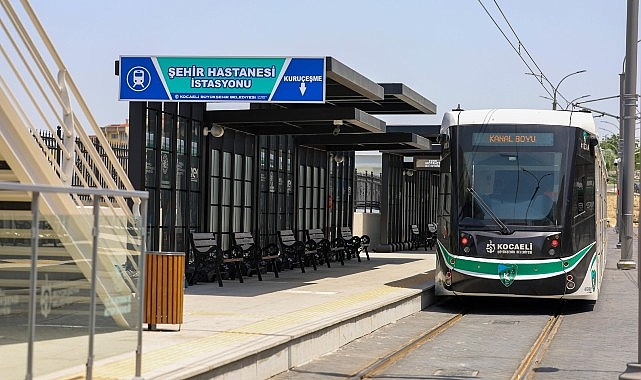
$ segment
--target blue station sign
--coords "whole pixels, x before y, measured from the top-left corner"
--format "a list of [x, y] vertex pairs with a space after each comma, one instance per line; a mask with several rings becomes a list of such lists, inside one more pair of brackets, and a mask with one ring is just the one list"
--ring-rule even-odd
[[167, 57], [145, 56], [120, 56], [120, 81], [119, 100], [138, 101], [259, 102], [300, 103], [323, 103], [325, 99], [326, 78], [324, 57]]

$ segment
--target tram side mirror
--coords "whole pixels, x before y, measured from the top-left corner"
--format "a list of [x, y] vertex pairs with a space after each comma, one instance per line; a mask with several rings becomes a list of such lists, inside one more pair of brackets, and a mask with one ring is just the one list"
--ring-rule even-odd
[[598, 140], [596, 137], [592, 136], [590, 136], [588, 144], [589, 144], [590, 152], [591, 156], [594, 157], [595, 155], [595, 146], [599, 145], [598, 144]]
[[440, 134], [437, 139], [438, 143], [444, 146], [445, 145], [448, 143], [449, 143], [450, 136], [446, 134]]

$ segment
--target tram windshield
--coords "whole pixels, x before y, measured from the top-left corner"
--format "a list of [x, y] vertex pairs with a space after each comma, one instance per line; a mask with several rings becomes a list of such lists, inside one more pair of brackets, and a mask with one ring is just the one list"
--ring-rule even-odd
[[463, 226], [491, 228], [507, 234], [514, 226], [557, 226], [563, 223], [563, 192], [566, 185], [568, 144], [571, 127], [560, 131], [548, 126], [507, 126], [488, 125], [481, 127], [458, 127], [456, 134], [457, 143], [459, 224]]

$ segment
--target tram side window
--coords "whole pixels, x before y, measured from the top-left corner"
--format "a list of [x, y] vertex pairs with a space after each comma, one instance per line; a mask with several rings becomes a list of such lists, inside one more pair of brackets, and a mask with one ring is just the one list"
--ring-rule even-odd
[[585, 210], [585, 183], [586, 181], [585, 176], [581, 176], [581, 177], [577, 179], [575, 186], [576, 192], [576, 215], [582, 214]]
[[590, 173], [594, 172], [594, 165], [584, 158], [579, 156], [577, 159], [574, 187], [574, 199], [573, 204], [574, 216], [579, 216], [585, 212], [594, 213], [594, 199], [595, 195], [594, 186], [594, 175]]
[[451, 188], [451, 173], [441, 173], [441, 188], [439, 196], [441, 197], [439, 203], [440, 207], [439, 214], [443, 216], [450, 216]]
[[438, 214], [442, 217], [447, 219], [447, 223], [449, 223], [449, 219], [450, 213], [452, 190], [451, 157], [448, 151], [441, 160], [440, 167], [440, 177], [439, 206]]

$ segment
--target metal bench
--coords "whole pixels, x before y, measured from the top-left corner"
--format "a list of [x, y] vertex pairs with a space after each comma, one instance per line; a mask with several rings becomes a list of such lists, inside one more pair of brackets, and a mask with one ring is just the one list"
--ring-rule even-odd
[[308, 245], [296, 239], [292, 230], [279, 230], [278, 235], [279, 241], [282, 252], [291, 259], [292, 258], [296, 259], [302, 272], [305, 273], [305, 262], [307, 257], [309, 257], [314, 270], [317, 270], [316, 254], [316, 250], [312, 245]]
[[426, 247], [432, 250], [437, 240], [437, 224], [435, 223], [429, 223], [428, 226], [428, 230], [426, 234]]
[[344, 242], [342, 238], [336, 239], [335, 238], [332, 244], [325, 236], [322, 229], [310, 229], [306, 231], [308, 242], [314, 242], [317, 248], [316, 249], [322, 253], [326, 261], [328, 269], [330, 267], [330, 263], [332, 256], [336, 261], [340, 261], [341, 265], [344, 265]]
[[412, 224], [410, 228], [411, 228], [411, 242], [410, 240], [411, 247], [409, 247], [413, 250], [420, 248], [418, 247], [423, 247], [427, 252], [428, 246], [427, 241], [427, 237], [425, 234], [421, 233], [418, 226], [414, 224]]
[[226, 265], [230, 266], [230, 277], [233, 279], [237, 273], [241, 284], [243, 281], [241, 268], [244, 258], [236, 252], [232, 250], [225, 252], [219, 247], [214, 233], [210, 232], [204, 232], [200, 233], [190, 233], [190, 243], [194, 257], [194, 271], [189, 280], [189, 284], [195, 284], [199, 275], [209, 267], [213, 266], [219, 285], [223, 286], [221, 270], [221, 266]]
[[269, 245], [264, 248], [255, 243], [253, 236], [250, 232], [237, 232], [232, 235], [233, 245], [231, 250], [235, 250], [241, 253], [247, 266], [247, 275], [251, 277], [252, 272], [256, 272], [259, 281], [262, 281], [261, 268], [271, 265], [276, 278], [279, 278], [277, 260], [279, 257], [279, 253], [277, 249], [275, 251], [273, 245]]
[[352, 234], [350, 227], [341, 227], [340, 231], [342, 239], [345, 241], [345, 248], [346, 254], [348, 259], [351, 259], [351, 255], [355, 256], [361, 263], [360, 252], [364, 251], [368, 260], [370, 260], [368, 249], [370, 239], [368, 235], [357, 236]]

